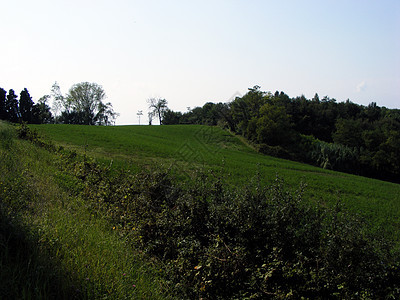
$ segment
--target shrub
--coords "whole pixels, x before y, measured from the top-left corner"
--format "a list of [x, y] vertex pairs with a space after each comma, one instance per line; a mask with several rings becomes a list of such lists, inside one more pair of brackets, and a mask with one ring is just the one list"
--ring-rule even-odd
[[392, 294], [399, 295], [399, 267], [390, 251], [391, 245], [376, 236], [367, 235], [366, 225], [348, 215], [340, 204], [333, 210], [324, 209], [303, 199], [302, 185], [298, 190], [290, 191], [279, 177], [272, 186], [262, 188], [259, 183], [247, 186], [243, 191], [228, 188], [212, 174], [199, 174], [191, 185], [178, 185], [169, 174], [156, 172], [132, 175], [122, 172], [113, 177], [105, 170], [101, 170], [94, 164], [79, 164], [86, 176], [78, 175], [86, 183], [82, 197], [92, 205], [92, 209], [105, 213], [118, 231], [150, 257], [156, 259], [163, 270], [167, 272], [169, 280], [175, 284], [176, 292], [188, 298], [200, 297], [213, 299], [226, 298], [342, 298], [381, 298]]

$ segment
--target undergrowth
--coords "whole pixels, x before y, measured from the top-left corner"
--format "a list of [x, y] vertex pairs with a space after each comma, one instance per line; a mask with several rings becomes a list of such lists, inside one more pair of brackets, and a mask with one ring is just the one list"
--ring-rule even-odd
[[207, 299], [228, 298], [245, 299], [282, 298], [360, 298], [373, 299], [398, 295], [400, 278], [398, 261], [391, 251], [392, 245], [378, 236], [371, 236], [364, 230], [366, 225], [348, 215], [339, 203], [334, 210], [313, 207], [303, 201], [301, 190], [291, 192], [285, 186], [283, 180], [278, 178], [272, 186], [262, 188], [250, 186], [241, 191], [228, 189], [213, 175], [201, 173], [192, 187], [178, 186], [168, 174], [156, 173], [129, 176], [125, 174], [111, 181], [97, 174], [104, 174], [86, 166], [85, 187], [81, 196], [92, 204], [92, 210], [104, 212], [117, 230], [148, 255], [160, 261], [167, 272], [169, 281], [175, 285], [177, 294], [191, 299], [199, 297]]

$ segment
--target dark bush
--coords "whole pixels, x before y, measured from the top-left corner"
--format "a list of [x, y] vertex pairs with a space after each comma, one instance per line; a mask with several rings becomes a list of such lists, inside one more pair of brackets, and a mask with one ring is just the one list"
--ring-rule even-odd
[[86, 176], [81, 177], [86, 185], [83, 196], [95, 210], [105, 212], [111, 221], [133, 244], [151, 257], [155, 258], [166, 272], [170, 281], [175, 284], [177, 293], [187, 298], [204, 298], [208, 299], [237, 298], [263, 299], [268, 298], [289, 298], [298, 299], [302, 297], [323, 299], [364, 298], [370, 299], [383, 298], [392, 295], [400, 296], [399, 292], [400, 284], [399, 267], [390, 251], [393, 247], [382, 239], [367, 233], [366, 225], [347, 214], [340, 204], [334, 209], [324, 209], [303, 199], [302, 187], [295, 191], [289, 191], [278, 177], [272, 186], [261, 188], [259, 183], [240, 191], [227, 187], [212, 174], [202, 174], [189, 185], [179, 185], [167, 173], [151, 173], [131, 175], [123, 172], [111, 178], [106, 170], [101, 171], [96, 165], [85, 165], [81, 163], [75, 166], [83, 169]]

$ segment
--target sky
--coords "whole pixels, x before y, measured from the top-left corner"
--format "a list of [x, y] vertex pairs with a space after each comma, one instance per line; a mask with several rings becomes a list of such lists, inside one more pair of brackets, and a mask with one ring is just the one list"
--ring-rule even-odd
[[138, 111], [142, 110], [141, 124], [147, 124], [148, 99], [154, 97], [167, 99], [169, 109], [183, 112], [207, 102], [230, 102], [235, 96], [244, 95], [252, 86], [259, 85], [263, 91], [283, 91], [291, 97], [303, 95], [310, 99], [317, 93], [321, 97], [328, 96], [340, 102], [348, 99], [357, 104], [367, 105], [372, 102], [391, 108], [400, 108], [400, 0], [292, 0], [273, 1], [263, 0], [164, 0], [107, 0], [15, 0], [2, 2], [0, 22], [0, 87], [6, 90], [13, 89], [18, 93], [26, 87], [34, 101], [51, 92], [52, 85], [57, 82], [61, 88], [62, 93], [66, 94], [72, 85], [81, 82], [93, 82], [102, 86], [115, 111], [120, 113], [116, 125], [139, 124]]

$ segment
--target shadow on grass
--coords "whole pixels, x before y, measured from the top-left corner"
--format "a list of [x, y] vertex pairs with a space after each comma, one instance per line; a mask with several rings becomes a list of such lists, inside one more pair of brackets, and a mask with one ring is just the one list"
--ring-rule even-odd
[[46, 253], [46, 246], [39, 246], [39, 241], [35, 234], [31, 233], [14, 218], [8, 216], [2, 211], [0, 206], [0, 299], [80, 299], [85, 298], [76, 282], [70, 274], [65, 274], [57, 263], [51, 257], [50, 253]]

